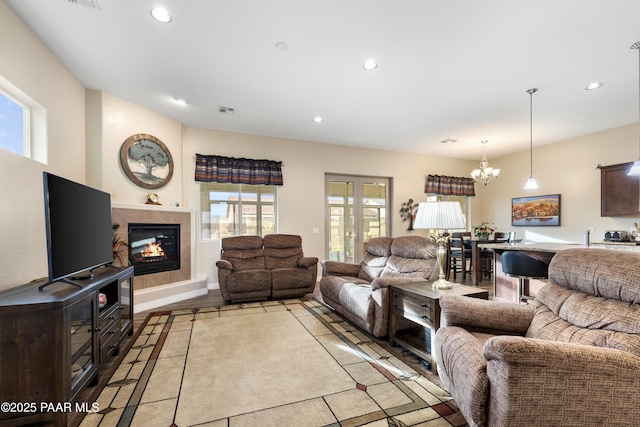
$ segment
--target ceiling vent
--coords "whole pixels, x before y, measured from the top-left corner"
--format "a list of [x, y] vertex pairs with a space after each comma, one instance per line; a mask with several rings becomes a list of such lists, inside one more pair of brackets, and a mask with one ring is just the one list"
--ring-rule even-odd
[[98, 0], [68, 0], [69, 2], [78, 4], [79, 5], [85, 6], [99, 10], [100, 10], [100, 7], [98, 3]]
[[234, 108], [224, 106], [220, 106], [219, 108], [219, 112], [224, 114], [233, 115], [235, 112]]

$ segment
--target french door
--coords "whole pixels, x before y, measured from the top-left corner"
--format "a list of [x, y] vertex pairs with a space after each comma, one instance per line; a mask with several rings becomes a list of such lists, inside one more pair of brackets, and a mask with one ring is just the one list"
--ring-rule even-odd
[[353, 176], [341, 175], [326, 175], [325, 180], [326, 207], [325, 212], [325, 225], [326, 259], [354, 263], [359, 263], [363, 258], [369, 239], [373, 237], [389, 236], [391, 232], [388, 218], [390, 194], [389, 178]]

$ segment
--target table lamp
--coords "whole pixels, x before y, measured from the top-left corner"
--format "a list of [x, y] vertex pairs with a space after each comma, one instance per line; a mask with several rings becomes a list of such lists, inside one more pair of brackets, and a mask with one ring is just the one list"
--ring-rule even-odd
[[448, 289], [452, 288], [452, 284], [446, 280], [445, 267], [447, 252], [446, 245], [451, 235], [445, 235], [445, 230], [460, 229], [465, 229], [466, 225], [466, 221], [458, 202], [445, 202], [420, 202], [418, 208], [414, 224], [414, 229], [431, 229], [436, 230], [436, 234], [431, 233], [431, 238], [438, 244], [437, 259], [440, 268], [439, 277], [431, 286], [435, 289]]

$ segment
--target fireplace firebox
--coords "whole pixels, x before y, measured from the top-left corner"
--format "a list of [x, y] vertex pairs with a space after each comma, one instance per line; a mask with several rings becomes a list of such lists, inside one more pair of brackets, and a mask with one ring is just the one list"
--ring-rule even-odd
[[134, 266], [134, 275], [141, 275], [180, 269], [180, 224], [141, 224], [129, 223], [128, 233], [129, 251], [129, 259], [132, 266]]

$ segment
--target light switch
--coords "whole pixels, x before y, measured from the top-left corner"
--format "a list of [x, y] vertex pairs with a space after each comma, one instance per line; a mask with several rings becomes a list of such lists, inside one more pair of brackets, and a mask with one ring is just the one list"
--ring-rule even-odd
[[313, 231], [314, 234], [319, 234], [319, 228], [317, 227], [313, 227], [312, 231]]

